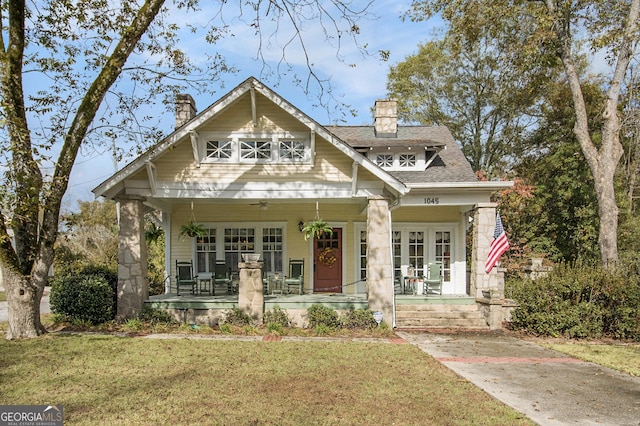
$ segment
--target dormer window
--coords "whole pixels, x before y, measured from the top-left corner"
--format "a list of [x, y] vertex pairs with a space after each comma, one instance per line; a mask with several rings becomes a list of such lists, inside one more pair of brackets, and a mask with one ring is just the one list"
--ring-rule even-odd
[[416, 166], [416, 155], [414, 154], [400, 154], [399, 157], [399, 164], [400, 168], [412, 168]]
[[407, 148], [399, 147], [386, 148], [382, 153], [380, 148], [369, 151], [367, 155], [380, 167], [389, 171], [416, 171], [425, 170], [427, 163], [426, 159], [431, 157], [434, 152], [418, 150], [420, 151], [407, 152]]
[[379, 167], [384, 168], [389, 168], [393, 167], [393, 163], [394, 157], [392, 154], [378, 154], [376, 157], [376, 163]]

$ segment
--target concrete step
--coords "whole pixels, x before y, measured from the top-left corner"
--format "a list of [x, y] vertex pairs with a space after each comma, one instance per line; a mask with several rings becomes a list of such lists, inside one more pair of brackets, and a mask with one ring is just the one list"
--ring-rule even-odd
[[470, 305], [396, 305], [396, 326], [401, 329], [422, 328], [448, 328], [486, 330], [489, 328], [484, 317], [476, 304]]

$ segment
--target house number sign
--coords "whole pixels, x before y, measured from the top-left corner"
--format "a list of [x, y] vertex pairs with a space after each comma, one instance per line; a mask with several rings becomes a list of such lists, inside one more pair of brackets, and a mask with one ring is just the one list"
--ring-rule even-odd
[[436, 205], [440, 203], [440, 201], [438, 197], [425, 197], [425, 204], [430, 205]]

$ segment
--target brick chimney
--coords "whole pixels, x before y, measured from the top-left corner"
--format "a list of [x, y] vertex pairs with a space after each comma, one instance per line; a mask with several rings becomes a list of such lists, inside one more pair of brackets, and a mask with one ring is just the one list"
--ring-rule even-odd
[[376, 137], [387, 138], [393, 138], [397, 137], [397, 100], [393, 99], [388, 99], [384, 100], [376, 100], [375, 105], [375, 115], [374, 119], [375, 135]]
[[175, 128], [177, 129], [182, 126], [190, 120], [195, 117], [196, 113], [196, 109], [195, 102], [191, 95], [187, 94], [178, 94], [176, 98]]

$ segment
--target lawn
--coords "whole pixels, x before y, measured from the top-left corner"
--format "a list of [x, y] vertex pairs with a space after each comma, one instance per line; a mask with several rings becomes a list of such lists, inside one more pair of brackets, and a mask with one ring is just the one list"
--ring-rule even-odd
[[64, 406], [65, 424], [93, 424], [276, 425], [342, 425], [365, 424], [423, 425], [533, 425], [529, 420], [456, 375], [413, 345], [369, 342], [335, 341], [274, 342], [195, 339], [152, 339], [106, 335], [80, 335], [53, 333], [37, 339], [14, 341], [0, 340], [0, 404], [60, 404]]
[[640, 344], [602, 344], [591, 342], [581, 342], [560, 343], [542, 343], [542, 345], [577, 358], [615, 369], [636, 376], [640, 377]]

